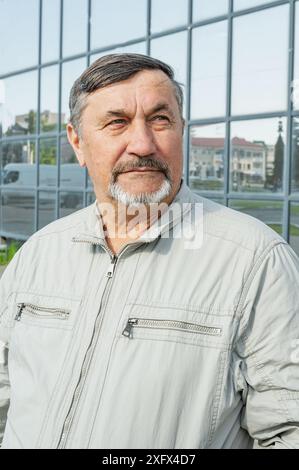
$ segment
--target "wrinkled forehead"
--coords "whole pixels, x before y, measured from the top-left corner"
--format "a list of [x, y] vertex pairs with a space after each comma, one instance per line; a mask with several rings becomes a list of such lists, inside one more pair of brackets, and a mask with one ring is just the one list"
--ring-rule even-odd
[[138, 73], [126, 80], [114, 83], [97, 90], [88, 96], [87, 100], [87, 104], [98, 108], [105, 111], [112, 106], [118, 108], [135, 107], [140, 105], [145, 109], [152, 108], [157, 103], [163, 101], [173, 108], [178, 107], [174, 85], [164, 72], [160, 71], [146, 71], [137, 72]]

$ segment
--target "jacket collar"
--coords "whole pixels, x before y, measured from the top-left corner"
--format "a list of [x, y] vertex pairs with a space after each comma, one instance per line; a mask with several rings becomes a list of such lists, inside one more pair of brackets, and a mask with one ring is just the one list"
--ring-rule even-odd
[[[180, 188], [172, 202], [165, 213], [142, 234], [134, 243], [148, 243], [154, 241], [166, 231], [172, 228], [181, 221], [184, 216], [190, 211], [192, 203], [192, 193], [182, 177]], [[92, 244], [97, 244], [104, 245], [106, 244], [102, 221], [97, 205], [97, 201], [96, 201], [86, 208], [86, 217], [83, 221], [83, 226], [81, 231], [72, 238], [73, 241], [81, 241], [88, 242]]]

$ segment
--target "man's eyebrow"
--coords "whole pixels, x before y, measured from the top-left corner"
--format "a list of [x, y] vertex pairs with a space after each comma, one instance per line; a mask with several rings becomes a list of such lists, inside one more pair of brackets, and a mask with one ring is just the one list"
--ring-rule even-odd
[[[170, 107], [167, 103], [159, 103], [153, 108], [152, 108], [148, 114], [151, 115], [157, 112], [163, 111], [168, 112], [174, 119], [174, 114]], [[107, 119], [111, 117], [123, 117], [127, 114], [125, 110], [121, 108], [120, 109], [110, 110], [106, 111], [102, 118], [103, 119]]]
[[165, 111], [170, 114], [172, 118], [174, 118], [174, 114], [172, 110], [168, 104], [166, 103], [158, 103], [149, 113], [150, 115], [161, 111]]
[[126, 115], [126, 113], [124, 109], [118, 109], [114, 110], [109, 110], [103, 115], [102, 119], [106, 119], [110, 117], [122, 117]]

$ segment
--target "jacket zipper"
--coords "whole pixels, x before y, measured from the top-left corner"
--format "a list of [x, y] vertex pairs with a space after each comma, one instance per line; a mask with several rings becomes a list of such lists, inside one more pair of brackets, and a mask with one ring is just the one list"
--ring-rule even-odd
[[28, 315], [36, 317], [40, 317], [50, 319], [67, 319], [71, 311], [57, 308], [42, 307], [28, 303], [18, 303], [17, 306], [18, 309], [15, 318], [16, 321], [20, 321], [24, 310], [27, 316]]
[[63, 426], [62, 432], [58, 444], [57, 448], [61, 449], [65, 448], [72, 424], [86, 380], [93, 355], [98, 339], [107, 299], [109, 294], [108, 286], [111, 285], [112, 280], [116, 265], [120, 257], [130, 245], [124, 247], [117, 256], [110, 250], [104, 247], [102, 243], [93, 241], [80, 239], [81, 240], [73, 239], [74, 241], [83, 242], [101, 245], [110, 256], [110, 265], [106, 273], [107, 280], [105, 285], [99, 310], [95, 323], [93, 334], [86, 354], [83, 363], [79, 380], [76, 387], [71, 405]]
[[222, 329], [218, 327], [211, 327], [206, 325], [202, 325], [194, 323], [190, 323], [182, 321], [170, 320], [153, 319], [137, 318], [129, 318], [125, 327], [122, 333], [125, 337], [131, 338], [133, 328], [139, 328], [162, 329], [183, 331], [191, 333], [197, 333], [206, 335], [219, 336], [222, 334]]

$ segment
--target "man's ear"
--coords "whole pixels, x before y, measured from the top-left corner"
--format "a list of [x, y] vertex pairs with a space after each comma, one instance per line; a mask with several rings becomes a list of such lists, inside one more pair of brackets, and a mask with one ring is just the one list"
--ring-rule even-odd
[[73, 149], [80, 165], [82, 167], [86, 166], [86, 164], [84, 156], [82, 149], [82, 140], [77, 131], [76, 131], [71, 123], [67, 123], [67, 135], [69, 142]]

